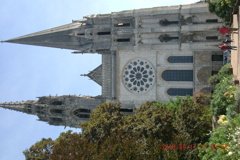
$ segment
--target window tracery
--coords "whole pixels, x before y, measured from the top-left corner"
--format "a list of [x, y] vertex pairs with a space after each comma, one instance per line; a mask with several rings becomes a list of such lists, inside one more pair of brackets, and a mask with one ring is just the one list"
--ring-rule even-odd
[[92, 112], [91, 111], [90, 109], [86, 109], [78, 108], [79, 109], [75, 109], [73, 112], [73, 116], [74, 115], [79, 118], [90, 118], [90, 114], [88, 114]]
[[155, 81], [155, 72], [153, 66], [148, 62], [144, 60], [138, 59], [136, 60], [130, 61], [130, 62], [126, 64], [124, 69], [123, 72], [123, 81], [126, 88], [132, 92], [137, 93], [145, 92], [149, 90], [153, 85]]

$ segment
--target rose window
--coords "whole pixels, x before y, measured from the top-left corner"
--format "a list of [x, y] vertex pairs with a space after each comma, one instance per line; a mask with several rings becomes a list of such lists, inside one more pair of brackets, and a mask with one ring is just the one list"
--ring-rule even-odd
[[152, 65], [148, 62], [147, 61], [138, 59], [138, 60], [131, 61], [128, 63], [126, 65], [123, 71], [123, 81], [127, 89], [133, 92], [139, 93], [148, 91], [154, 83], [155, 81], [155, 72]]

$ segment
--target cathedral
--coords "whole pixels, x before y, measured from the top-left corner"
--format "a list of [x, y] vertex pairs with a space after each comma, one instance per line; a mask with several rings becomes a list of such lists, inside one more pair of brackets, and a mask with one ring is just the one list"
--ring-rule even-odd
[[212, 87], [207, 82], [208, 78], [217, 72], [221, 68], [223, 59], [222, 52], [218, 47], [219, 42], [224, 38], [218, 33], [217, 28], [222, 26], [222, 22], [215, 14], [209, 13], [207, 3], [195, 3], [195, 4], [164, 7], [158, 7], [143, 9], [122, 11], [109, 14], [99, 14], [87, 16], [80, 20], [73, 21], [69, 24], [19, 37], [4, 41], [5, 42], [68, 49], [73, 50], [75, 54], [84, 53], [97, 53], [102, 55], [102, 64], [89, 73], [81, 75], [88, 77], [101, 86], [102, 92], [100, 96], [75, 96], [71, 95], [39, 97], [38, 101], [31, 101], [4, 103], [0, 103], [0, 107], [38, 116], [40, 121], [44, 121], [52, 125], [57, 125], [73, 127], [79, 127], [78, 124], [87, 120], [94, 109], [100, 104], [106, 102], [121, 102], [122, 105], [121, 112], [128, 114], [132, 112], [134, 107], [137, 107], [145, 102], [154, 100], [163, 102], [167, 102], [171, 98], [178, 96], [192, 95], [198, 92], [203, 92], [208, 93], [212, 91]]

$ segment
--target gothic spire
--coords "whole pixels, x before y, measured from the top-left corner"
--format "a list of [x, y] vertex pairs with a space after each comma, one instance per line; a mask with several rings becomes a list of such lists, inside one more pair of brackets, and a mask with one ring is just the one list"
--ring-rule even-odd
[[0, 108], [3, 108], [12, 110], [25, 113], [30, 113], [27, 111], [28, 109], [27, 107], [32, 105], [32, 104], [36, 102], [37, 101], [24, 101], [22, 102], [16, 102], [4, 103], [0, 103]]
[[30, 34], [15, 38], [4, 41], [3, 42], [15, 43], [22, 44], [32, 45], [48, 47], [77, 50], [83, 51], [88, 49], [91, 47], [92, 39], [86, 38], [86, 36], [81, 36], [82, 34], [84, 35], [85, 33], [85, 29], [91, 28], [91, 25], [87, 25], [87, 24], [80, 21], [73, 21], [75, 22], [69, 24], [53, 28], [38, 32]]

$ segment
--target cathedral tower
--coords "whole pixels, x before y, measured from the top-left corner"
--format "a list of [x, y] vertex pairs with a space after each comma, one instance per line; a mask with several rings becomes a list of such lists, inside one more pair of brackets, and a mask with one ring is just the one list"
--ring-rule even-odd
[[216, 29], [222, 25], [221, 21], [216, 15], [209, 13], [207, 3], [196, 3], [196, 4], [165, 7], [159, 7], [118, 12], [114, 12], [110, 14], [102, 14], [86, 16], [81, 20], [74, 21], [70, 24], [27, 35], [5, 41], [6, 42], [69, 49], [74, 50], [74, 54], [83, 53], [98, 53], [102, 55], [102, 64], [89, 73], [82, 75], [87, 76], [102, 87], [102, 95], [97, 97], [62, 96], [56, 97], [40, 97], [38, 101], [32, 101], [1, 104], [0, 106], [6, 108], [32, 114], [37, 114], [40, 120], [49, 122], [49, 124], [70, 126], [74, 127], [88, 117], [92, 110], [98, 105], [104, 102], [115, 101], [120, 101], [123, 107], [122, 111], [131, 112], [134, 106], [138, 106], [144, 102], [154, 100], [166, 102], [171, 98], [178, 96], [193, 95], [193, 93], [201, 91], [206, 92], [210, 92], [212, 88], [206, 81], [211, 75], [216, 73], [222, 67], [222, 53], [217, 46], [222, 37], [218, 33]]

